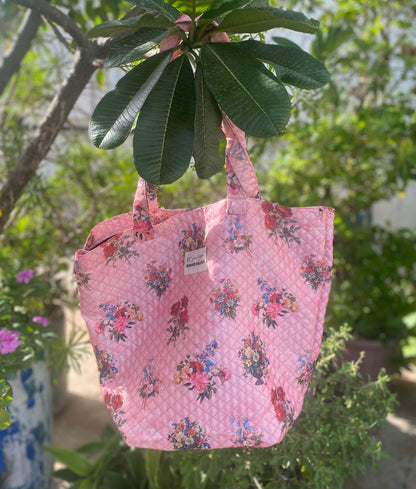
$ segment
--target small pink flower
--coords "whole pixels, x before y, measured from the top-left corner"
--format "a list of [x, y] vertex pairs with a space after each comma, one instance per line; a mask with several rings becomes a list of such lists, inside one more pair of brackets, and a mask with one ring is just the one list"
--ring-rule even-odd
[[257, 304], [253, 304], [252, 307], [252, 309], [251, 309], [254, 316], [258, 316], [259, 312], [259, 310]]
[[231, 377], [231, 373], [228, 368], [223, 368], [222, 371], [223, 377], [223, 381], [228, 381]]
[[202, 392], [205, 390], [209, 383], [209, 379], [207, 373], [203, 371], [201, 372], [198, 371], [191, 376], [191, 382], [195, 388], [197, 392]]
[[119, 333], [123, 333], [125, 330], [129, 322], [129, 319], [126, 317], [117, 317], [114, 322], [114, 326], [115, 330], [119, 332]]
[[49, 322], [48, 318], [41, 316], [36, 316], [31, 320], [36, 323], [42, 324], [42, 326], [47, 327], [49, 323]]
[[272, 302], [267, 305], [267, 314], [273, 319], [275, 319], [280, 312], [281, 312], [282, 308], [281, 304], [280, 304]]
[[0, 353], [2, 354], [13, 353], [21, 343], [20, 340], [20, 333], [16, 331], [6, 331], [4, 327], [0, 329]]
[[25, 283], [27, 284], [33, 279], [34, 275], [34, 271], [29, 269], [25, 270], [23, 270], [19, 272], [18, 272], [17, 276], [16, 281], [20, 283]]
[[98, 334], [102, 334], [104, 330], [104, 326], [100, 323], [96, 323], [95, 328], [95, 332]]

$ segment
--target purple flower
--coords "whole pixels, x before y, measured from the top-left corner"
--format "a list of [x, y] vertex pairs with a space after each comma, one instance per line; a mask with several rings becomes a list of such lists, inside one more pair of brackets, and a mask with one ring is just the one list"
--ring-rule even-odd
[[17, 282], [22, 283], [22, 282], [27, 284], [33, 279], [34, 275], [34, 271], [29, 269], [27, 270], [23, 270], [19, 272], [18, 272], [16, 280]]
[[48, 318], [41, 316], [36, 316], [32, 318], [33, 322], [42, 324], [45, 327], [47, 327], [49, 322], [48, 319]]
[[6, 331], [4, 327], [0, 329], [0, 354], [13, 353], [21, 343], [19, 337], [20, 339], [20, 333], [16, 331]]

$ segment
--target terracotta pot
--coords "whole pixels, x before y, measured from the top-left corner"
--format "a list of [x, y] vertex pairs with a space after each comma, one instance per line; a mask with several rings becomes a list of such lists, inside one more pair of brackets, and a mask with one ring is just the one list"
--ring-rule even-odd
[[361, 352], [366, 353], [360, 365], [359, 370], [362, 375], [367, 378], [368, 374], [372, 380], [376, 379], [381, 369], [384, 368], [388, 374], [393, 373], [393, 368], [390, 360], [395, 354], [398, 346], [396, 342], [391, 342], [386, 346], [378, 340], [372, 340], [358, 338], [347, 341], [343, 356], [344, 360], [349, 361], [358, 361]]

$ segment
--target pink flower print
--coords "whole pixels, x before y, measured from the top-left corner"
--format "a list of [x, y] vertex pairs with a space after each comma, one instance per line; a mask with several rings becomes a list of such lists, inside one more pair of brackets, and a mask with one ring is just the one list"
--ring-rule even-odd
[[301, 267], [302, 276], [305, 278], [305, 282], [309, 284], [312, 288], [312, 289], [316, 291], [325, 283], [331, 282], [332, 267], [324, 265], [324, 259], [319, 259], [314, 255], [309, 255], [305, 257], [303, 264], [302, 263]]
[[32, 320], [33, 322], [38, 323], [45, 327], [47, 327], [49, 323], [49, 322], [48, 318], [41, 316], [36, 316], [32, 318]]
[[103, 324], [99, 322], [100, 323], [96, 323], [95, 328], [96, 335], [97, 334], [102, 334], [104, 331], [104, 324]]
[[129, 318], [127, 317], [119, 317], [114, 320], [114, 329], [120, 333], [123, 333], [128, 325], [129, 323]]
[[281, 304], [274, 302], [270, 302], [267, 306], [267, 314], [273, 319], [274, 319], [279, 315], [282, 310], [282, 308]]
[[287, 314], [296, 312], [298, 308], [296, 301], [296, 297], [282, 288], [278, 291], [262, 278], [258, 278], [257, 282], [260, 288], [262, 295], [252, 307], [253, 315], [258, 316], [259, 312], [262, 311], [262, 318], [267, 327], [278, 327], [277, 318], [285, 316]]
[[205, 233], [204, 229], [198, 226], [193, 222], [189, 227], [181, 231], [182, 235], [182, 239], [179, 241], [178, 245], [182, 250], [182, 254], [185, 255], [185, 252], [193, 251], [205, 247]]
[[253, 446], [256, 447], [261, 445], [262, 441], [263, 435], [258, 432], [255, 426], [250, 425], [248, 418], [245, 417], [241, 419], [237, 418], [236, 420], [233, 415], [229, 420], [232, 424], [234, 428], [230, 431], [234, 436], [234, 446], [241, 447]]
[[21, 343], [20, 340], [20, 333], [17, 331], [7, 331], [4, 327], [0, 329], [0, 354], [13, 353]]
[[231, 376], [231, 373], [229, 369], [225, 368], [224, 367], [220, 373], [220, 375], [223, 381], [227, 381], [230, 380]]
[[176, 450], [193, 449], [209, 449], [211, 445], [209, 445], [205, 427], [201, 425], [198, 425], [196, 421], [190, 421], [191, 418], [187, 417], [177, 423], [171, 423], [174, 429], [168, 436], [168, 440], [172, 443], [172, 447]]
[[197, 400], [202, 401], [205, 399], [211, 399], [212, 395], [216, 393], [218, 384], [217, 379], [220, 380], [221, 385], [232, 377], [228, 369], [218, 366], [214, 359], [215, 355], [215, 350], [219, 347], [215, 340], [206, 346], [203, 352], [192, 357], [189, 353], [186, 358], [179, 363], [176, 368], [177, 372], [173, 379], [176, 385], [180, 384], [192, 391], [198, 392]]
[[151, 357], [146, 364], [143, 369], [143, 373], [142, 382], [138, 390], [140, 396], [143, 400], [143, 406], [145, 406], [146, 400], [152, 397], [155, 397], [159, 394], [161, 386], [161, 382], [158, 376], [157, 369], [153, 362], [155, 361]]
[[143, 321], [143, 315], [138, 305], [125, 301], [121, 304], [114, 304], [108, 303], [100, 304], [99, 308], [103, 311], [105, 315], [99, 323], [95, 327], [96, 334], [105, 334], [108, 332], [110, 339], [117, 342], [127, 340], [126, 330], [131, 328], [140, 321]]
[[172, 271], [170, 267], [165, 264], [157, 264], [154, 260], [149, 264], [147, 264], [144, 278], [146, 286], [153, 290], [156, 293], [157, 297], [161, 298], [168, 288], [171, 280], [172, 279], [171, 275]]
[[192, 375], [191, 378], [191, 382], [197, 392], [202, 393], [206, 388], [209, 384], [209, 379], [207, 373], [203, 371], [198, 371]]
[[18, 272], [16, 280], [19, 283], [23, 283], [27, 284], [33, 279], [34, 275], [34, 271], [29, 269], [25, 270], [23, 270]]
[[221, 279], [218, 287], [212, 290], [210, 298], [210, 302], [214, 304], [215, 311], [222, 316], [228, 317], [232, 319], [236, 319], [236, 311], [240, 301], [239, 291], [233, 284], [230, 279]]
[[239, 350], [238, 355], [242, 363], [243, 375], [247, 376], [252, 375], [256, 380], [255, 385], [263, 385], [268, 372], [268, 367], [270, 364], [269, 360], [266, 355], [265, 345], [262, 339], [253, 332], [247, 337], [242, 339], [243, 347]]

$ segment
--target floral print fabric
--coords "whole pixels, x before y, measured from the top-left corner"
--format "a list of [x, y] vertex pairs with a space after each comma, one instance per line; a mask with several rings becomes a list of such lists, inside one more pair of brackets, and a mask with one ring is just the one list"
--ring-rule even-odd
[[[166, 450], [209, 449], [227, 447], [262, 447], [279, 443], [298, 417], [318, 359], [325, 309], [329, 293], [332, 265], [333, 210], [324, 207], [290, 208], [261, 199], [254, 170], [248, 158], [243, 137], [235, 128], [227, 143], [227, 198], [205, 207], [196, 209], [159, 209], [155, 188], [140, 182], [131, 212], [100, 223], [92, 231], [84, 248], [77, 252], [74, 269], [80, 298], [81, 312], [86, 321], [97, 364], [104, 402], [127, 443], [132, 446]], [[201, 248], [206, 254], [206, 268], [189, 275], [185, 273], [187, 258]]]

